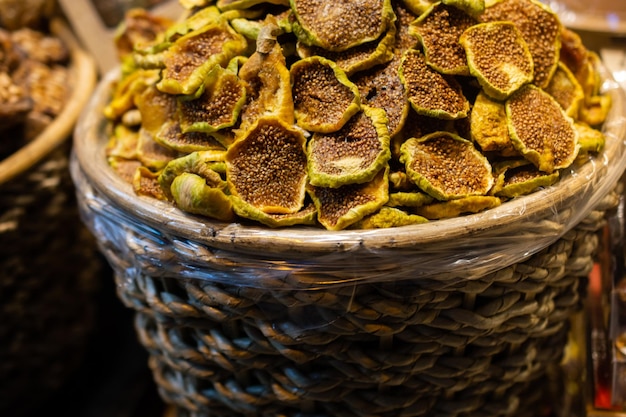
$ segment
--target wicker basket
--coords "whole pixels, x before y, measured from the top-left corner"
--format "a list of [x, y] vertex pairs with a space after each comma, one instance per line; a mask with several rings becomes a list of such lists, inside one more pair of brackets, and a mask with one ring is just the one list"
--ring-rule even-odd
[[72, 95], [62, 113], [35, 139], [0, 163], [0, 415], [20, 416], [41, 404], [63, 385], [80, 362], [91, 328], [93, 294], [97, 287], [94, 275], [104, 266], [92, 236], [80, 221], [73, 184], [69, 172], [69, 160], [72, 130], [80, 111], [88, 101], [96, 82], [96, 70], [90, 57], [79, 48], [64, 24], [56, 20], [51, 28], [71, 46]]
[[163, 398], [177, 407], [179, 416], [480, 416], [541, 415], [548, 366], [559, 362], [567, 339], [568, 317], [579, 308], [579, 283], [591, 269], [605, 212], [617, 204], [616, 186], [624, 169], [625, 99], [615, 83], [606, 82], [615, 103], [605, 130], [609, 142], [603, 155], [564, 177], [554, 186], [480, 214], [385, 230], [331, 232], [304, 227], [275, 230], [247, 224], [223, 224], [184, 213], [163, 202], [138, 196], [107, 165], [105, 157], [106, 121], [101, 117], [115, 73], [103, 80], [77, 126], [72, 171], [83, 216], [116, 273], [119, 297], [136, 312], [136, 328], [140, 341], [150, 353], [150, 366]]

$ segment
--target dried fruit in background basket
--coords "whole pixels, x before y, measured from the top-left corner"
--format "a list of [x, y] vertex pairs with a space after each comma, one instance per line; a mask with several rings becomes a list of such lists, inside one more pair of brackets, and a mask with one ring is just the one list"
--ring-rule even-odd
[[[113, 128], [108, 161], [126, 178], [133, 178], [137, 193], [165, 197], [182, 209], [211, 217], [211, 198], [192, 167], [183, 162], [194, 152], [219, 151], [227, 154], [224, 167], [214, 173], [229, 186], [222, 191], [232, 204], [235, 221], [251, 220], [272, 227], [312, 223], [327, 229], [390, 227], [478, 212], [558, 183], [563, 170], [574, 170], [602, 150], [605, 140], [601, 128], [612, 102], [601, 90], [597, 55], [587, 50], [578, 37], [561, 25], [557, 16], [537, 0], [502, 0], [487, 3], [481, 0], [381, 0], [326, 2], [322, 0], [236, 0], [212, 2], [197, 0], [180, 2], [189, 11], [178, 21], [165, 23], [137, 10], [129, 19], [137, 18], [137, 26], [123, 25], [118, 32], [123, 70], [105, 114], [114, 126], [124, 125], [128, 131]], [[161, 191], [152, 188], [167, 166], [187, 167], [168, 180]], [[507, 161], [518, 161], [524, 167], [495, 170]], [[540, 121], [548, 114], [559, 123], [548, 126]], [[129, 176], [138, 161], [145, 170]], [[179, 185], [176, 200], [171, 193], [172, 183]], [[205, 180], [207, 189], [213, 189], [215, 181]]]
[[1, 6], [0, 23], [0, 131], [5, 132], [10, 128], [10, 134], [4, 133], [5, 138], [0, 145], [0, 158], [6, 157], [39, 135], [62, 111], [71, 91], [68, 66], [69, 58], [69, 49], [61, 39], [51, 34], [45, 24], [47, 22], [45, 13], [49, 12], [49, 6], [43, 2], [25, 2], [14, 7], [10, 14], [5, 7], [12, 7], [14, 2], [6, 1]]

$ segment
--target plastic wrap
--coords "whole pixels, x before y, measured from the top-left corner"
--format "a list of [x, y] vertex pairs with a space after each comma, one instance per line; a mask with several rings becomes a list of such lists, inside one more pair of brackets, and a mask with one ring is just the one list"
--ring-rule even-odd
[[607, 139], [605, 150], [577, 169], [564, 173], [555, 185], [513, 200], [481, 213], [423, 224], [386, 229], [330, 231], [313, 227], [268, 228], [260, 225], [227, 224], [184, 213], [166, 202], [139, 196], [108, 166], [105, 155], [107, 121], [102, 116], [116, 72], [111, 72], [101, 83], [92, 101], [83, 113], [76, 130], [72, 170], [84, 219], [99, 240], [105, 254], [117, 269], [130, 277], [137, 273], [169, 277], [192, 278], [259, 288], [312, 288], [408, 279], [444, 279], [451, 283], [478, 278], [524, 260], [555, 242], [590, 215], [613, 190], [626, 166], [624, 147], [626, 124], [624, 93], [606, 72], [603, 89], [613, 97], [613, 107], [603, 128]]

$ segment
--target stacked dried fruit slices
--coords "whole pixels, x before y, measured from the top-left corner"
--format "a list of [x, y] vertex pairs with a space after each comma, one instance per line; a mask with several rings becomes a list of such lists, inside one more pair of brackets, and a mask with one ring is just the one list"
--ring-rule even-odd
[[562, 26], [554, 12], [535, 0], [447, 0], [443, 1], [381, 0], [354, 1], [292, 0], [235, 0], [227, 1], [181, 0], [189, 14], [175, 23], [138, 9], [129, 12], [115, 38], [122, 58], [121, 75], [104, 112], [111, 126], [107, 155], [110, 165], [134, 186], [136, 193], [172, 202], [182, 210], [227, 222], [251, 220], [268, 226], [319, 225], [330, 230], [392, 227], [479, 212], [558, 181], [561, 171], [574, 168], [602, 150], [605, 139], [600, 129], [612, 104], [609, 95], [602, 95], [597, 56], [586, 49], [577, 35]]

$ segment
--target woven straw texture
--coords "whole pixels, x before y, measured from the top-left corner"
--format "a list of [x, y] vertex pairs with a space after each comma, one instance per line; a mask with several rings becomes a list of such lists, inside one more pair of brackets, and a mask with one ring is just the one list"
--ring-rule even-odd
[[105, 79], [77, 125], [72, 173], [84, 218], [116, 273], [119, 297], [136, 312], [135, 326], [140, 340], [150, 354], [150, 365], [163, 399], [176, 406], [178, 416], [386, 416], [541, 416], [550, 387], [547, 369], [560, 361], [567, 341], [568, 318], [580, 308], [581, 284], [592, 267], [605, 214], [619, 203], [615, 190], [624, 168], [624, 96], [616, 96], [614, 112], [605, 156], [560, 183], [558, 187], [506, 204], [487, 213], [391, 230], [328, 232], [309, 228], [273, 230], [251, 226], [219, 224], [179, 212], [164, 203], [140, 197], [107, 166], [103, 151], [107, 141], [101, 111], [110, 91]]
[[[54, 122], [31, 143], [0, 162], [0, 272], [0, 415], [19, 416], [31, 411], [51, 396], [66, 380], [79, 364], [91, 329], [93, 314], [92, 296], [97, 288], [96, 273], [104, 266], [92, 236], [80, 221], [73, 184], [69, 172], [69, 159], [72, 127], [78, 115], [78, 111], [87, 101], [95, 82], [95, 68], [87, 56], [73, 44], [71, 68], [75, 82], [70, 104]], [[61, 35], [67, 40], [68, 33], [64, 31]], [[11, 138], [3, 138], [7, 143]]]

